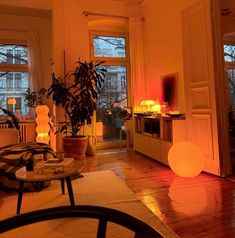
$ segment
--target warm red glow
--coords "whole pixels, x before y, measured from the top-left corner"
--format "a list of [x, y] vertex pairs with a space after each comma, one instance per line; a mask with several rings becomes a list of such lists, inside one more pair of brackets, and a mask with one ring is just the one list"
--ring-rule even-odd
[[190, 178], [199, 175], [202, 170], [204, 166], [204, 156], [200, 148], [191, 142], [186, 141], [182, 141], [174, 144], [171, 148], [168, 153], [168, 162], [170, 167], [178, 176]]

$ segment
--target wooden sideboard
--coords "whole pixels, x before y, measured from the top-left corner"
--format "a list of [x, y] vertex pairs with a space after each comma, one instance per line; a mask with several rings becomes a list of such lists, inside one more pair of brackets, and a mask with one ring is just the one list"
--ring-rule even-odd
[[134, 119], [133, 146], [134, 150], [141, 153], [166, 165], [168, 165], [168, 152], [171, 147], [174, 143], [178, 141], [185, 140], [186, 136], [185, 123], [185, 117], [181, 117], [161, 116], [160, 115], [154, 116], [136, 116], [135, 114]]

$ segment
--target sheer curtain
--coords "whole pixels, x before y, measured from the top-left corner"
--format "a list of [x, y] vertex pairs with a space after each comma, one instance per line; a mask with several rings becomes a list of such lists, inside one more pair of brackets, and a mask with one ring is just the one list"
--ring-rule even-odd
[[40, 49], [38, 32], [27, 32], [27, 40], [28, 56], [28, 60], [29, 80], [29, 86], [31, 90], [37, 90], [41, 87], [40, 83], [41, 75], [42, 75], [41, 70], [40, 53], [39, 49]]
[[134, 111], [141, 111], [140, 103], [142, 99], [145, 99], [146, 95], [146, 88], [144, 76], [144, 64], [143, 43], [143, 35], [142, 31], [143, 19], [139, 18], [135, 18], [131, 17], [129, 20], [129, 37], [130, 53], [131, 73], [131, 77], [132, 99], [132, 103]]

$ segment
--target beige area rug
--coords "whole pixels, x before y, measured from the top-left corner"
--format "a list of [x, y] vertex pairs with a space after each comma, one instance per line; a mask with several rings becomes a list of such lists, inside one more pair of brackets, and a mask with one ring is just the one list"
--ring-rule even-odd
[[[141, 201], [137, 199], [135, 195], [112, 171], [107, 170], [105, 171], [83, 173], [84, 177], [72, 181], [74, 196], [76, 205], [96, 205], [108, 207], [123, 211], [140, 219], [151, 225], [161, 233], [165, 237], [169, 238], [174, 237], [178, 237], [169, 227], [158, 219]], [[51, 237], [55, 238], [66, 237], [81, 237], [88, 238], [95, 237], [95, 233], [97, 225], [96, 221], [92, 219], [81, 219], [67, 218], [39, 223], [14, 230], [13, 232], [6, 233], [0, 237], [31, 237], [35, 238], [44, 237], [48, 238]], [[44, 208], [66, 205], [70, 205], [68, 194], [62, 195], [59, 181], [52, 181], [50, 186], [37, 193], [24, 193], [21, 208], [21, 213]], [[0, 201], [0, 218], [1, 220], [10, 216], [15, 216], [16, 209], [17, 195], [5, 196], [1, 194]], [[133, 234], [125, 229], [117, 225], [112, 224], [108, 226], [108, 232], [107, 237], [113, 238], [117, 237], [121, 238], [128, 237], [133, 237]]]

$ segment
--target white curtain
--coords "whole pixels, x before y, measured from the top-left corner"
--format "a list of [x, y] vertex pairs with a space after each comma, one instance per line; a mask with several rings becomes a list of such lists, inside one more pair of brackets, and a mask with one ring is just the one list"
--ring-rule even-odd
[[146, 88], [144, 76], [144, 63], [143, 42], [143, 35], [142, 30], [143, 20], [140, 18], [135, 18], [131, 17], [129, 20], [129, 38], [130, 52], [131, 74], [131, 83], [132, 99], [132, 103], [134, 111], [141, 111], [140, 103], [146, 96]]
[[31, 89], [32, 90], [37, 90], [41, 87], [40, 83], [40, 79], [42, 83], [42, 81], [41, 74], [42, 76], [40, 56], [40, 52], [39, 37], [37, 32], [27, 32], [27, 41], [28, 55], [28, 59], [29, 79], [29, 86]]

